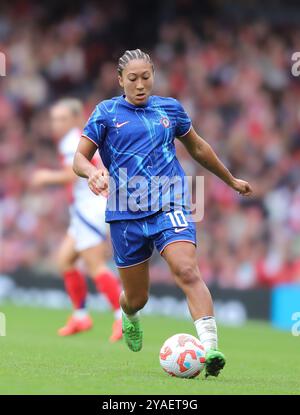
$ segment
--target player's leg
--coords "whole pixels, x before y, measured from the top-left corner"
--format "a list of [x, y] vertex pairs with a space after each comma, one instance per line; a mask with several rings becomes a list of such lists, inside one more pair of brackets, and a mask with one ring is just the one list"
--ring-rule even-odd
[[[161, 254], [168, 264], [177, 285], [182, 289], [186, 296], [190, 312], [193, 319], [197, 320], [204, 317], [213, 315], [213, 305], [211, 296], [209, 291], [201, 276], [197, 261], [195, 245], [189, 242], [179, 241], [168, 244], [164, 249]], [[217, 339], [213, 338], [211, 341], [210, 346], [216, 346]]]
[[120, 297], [120, 302], [123, 312], [123, 331], [125, 340], [128, 346], [131, 350], [136, 352], [142, 349], [142, 345], [143, 335], [139, 318], [139, 311], [144, 307], [148, 300], [149, 284], [149, 267], [148, 260], [147, 260], [139, 264], [127, 267], [118, 268], [123, 286], [123, 290]]
[[121, 291], [121, 288], [119, 280], [109, 268], [106, 263], [107, 259], [107, 245], [104, 240], [96, 245], [80, 251], [80, 256], [84, 261], [88, 273], [93, 279], [99, 293], [102, 293], [107, 299], [111, 307], [114, 311], [115, 321], [113, 325], [110, 341], [113, 342], [122, 338], [121, 310], [120, 308], [119, 299]]
[[186, 296], [190, 312], [193, 319], [199, 337], [201, 342], [207, 351], [206, 356], [206, 374], [209, 375], [217, 376], [225, 364], [225, 359], [222, 353], [217, 350], [218, 344], [216, 323], [213, 313], [213, 305], [211, 296], [209, 291], [201, 276], [197, 261], [196, 252], [196, 248], [193, 243], [184, 241], [173, 241], [166, 245], [161, 253], [163, 257], [167, 262], [178, 286], [182, 289]]
[[134, 316], [144, 307], [148, 300], [149, 284], [149, 265], [148, 260], [143, 263], [128, 267], [119, 268], [119, 272], [120, 276], [123, 286], [123, 290], [120, 297], [120, 303], [123, 311], [129, 316]]
[[139, 310], [144, 307], [148, 299], [149, 281], [149, 268], [148, 261], [152, 254], [154, 247], [153, 242], [146, 232], [147, 227], [146, 219], [130, 220], [115, 221], [110, 223], [110, 228], [111, 240], [114, 253], [114, 259], [118, 268], [123, 288], [120, 298], [120, 303], [122, 310], [122, 325], [124, 338], [129, 348], [133, 351], [139, 351], [142, 347], [142, 332], [139, 317]]
[[68, 319], [67, 324], [58, 331], [59, 335], [64, 336], [74, 334], [80, 331], [84, 331], [90, 329], [92, 326], [92, 321], [87, 312], [85, 306], [86, 302], [87, 288], [85, 279], [81, 272], [75, 265], [78, 258], [78, 253], [75, 248], [75, 243], [74, 239], [71, 235], [67, 234], [60, 247], [58, 253], [57, 261], [59, 269], [64, 279], [65, 289], [69, 296], [73, 306], [73, 313], [70, 319]]

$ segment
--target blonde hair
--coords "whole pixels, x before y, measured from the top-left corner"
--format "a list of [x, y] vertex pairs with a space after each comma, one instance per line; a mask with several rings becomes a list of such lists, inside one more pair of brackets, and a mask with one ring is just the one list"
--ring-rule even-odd
[[81, 101], [79, 99], [75, 98], [62, 98], [55, 102], [54, 106], [63, 106], [69, 109], [73, 116], [80, 116], [83, 112], [83, 105]]

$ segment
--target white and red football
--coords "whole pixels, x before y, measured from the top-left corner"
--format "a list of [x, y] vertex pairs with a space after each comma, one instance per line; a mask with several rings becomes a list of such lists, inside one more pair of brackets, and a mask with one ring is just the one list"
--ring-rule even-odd
[[160, 356], [159, 354], [161, 368], [170, 375], [183, 378], [192, 378], [198, 376], [204, 368], [205, 362], [205, 349], [197, 338], [189, 334], [181, 333], [168, 338], [164, 343], [160, 351]]

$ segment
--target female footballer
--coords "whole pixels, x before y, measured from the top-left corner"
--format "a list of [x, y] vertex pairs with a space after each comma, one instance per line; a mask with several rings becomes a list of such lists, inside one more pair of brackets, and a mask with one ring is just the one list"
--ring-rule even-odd
[[[118, 62], [118, 80], [125, 94], [99, 103], [90, 117], [85, 127], [74, 158], [73, 168], [76, 174], [87, 179], [90, 189], [96, 194], [108, 194], [108, 201], [106, 211], [106, 222], [110, 223], [111, 236], [114, 252], [114, 259], [118, 267], [124, 290], [119, 297], [122, 310], [122, 327], [125, 340], [131, 351], [141, 351], [143, 335], [140, 322], [139, 312], [147, 303], [149, 287], [149, 261], [155, 246], [168, 264], [176, 283], [184, 292], [200, 340], [206, 350], [205, 376], [218, 376], [225, 363], [225, 356], [218, 350], [217, 339], [217, 331], [211, 295], [201, 277], [197, 262], [195, 224], [190, 213], [189, 199], [184, 182], [185, 174], [176, 156], [174, 139], [178, 138], [184, 145], [194, 160], [209, 170], [242, 195], [250, 195], [252, 191], [251, 186], [245, 181], [235, 178], [221, 162], [208, 143], [197, 134], [193, 127], [190, 119], [180, 103], [174, 98], [151, 95], [154, 79], [154, 68], [150, 56], [139, 49], [126, 51]], [[90, 162], [98, 147], [105, 169], [98, 169]], [[153, 184], [161, 179], [163, 184], [153, 189]], [[177, 191], [174, 187], [165, 185], [168, 180], [177, 186]]]
[[[106, 229], [104, 218], [106, 206], [106, 197], [96, 197], [89, 189], [86, 180], [77, 177], [72, 170], [73, 158], [81, 136], [83, 113], [83, 107], [81, 102], [74, 98], [62, 98], [53, 104], [50, 109], [50, 123], [51, 131], [57, 145], [58, 153], [62, 167], [56, 170], [48, 169], [37, 169], [31, 177], [31, 186], [36, 189], [51, 185], [64, 185], [68, 193], [70, 220], [70, 225], [58, 250], [57, 265], [63, 277], [65, 288], [73, 307], [73, 311], [66, 324], [58, 330], [58, 336], [68, 336], [92, 329], [93, 323], [86, 306], [87, 294], [87, 287], [86, 280], [78, 266], [78, 259], [83, 262], [86, 270], [93, 280], [97, 290], [105, 296], [114, 311], [115, 320], [112, 329], [111, 342], [116, 342], [122, 338], [122, 325], [119, 298], [121, 290], [120, 283], [107, 265], [106, 250], [107, 250]], [[97, 156], [93, 161], [97, 166]]]

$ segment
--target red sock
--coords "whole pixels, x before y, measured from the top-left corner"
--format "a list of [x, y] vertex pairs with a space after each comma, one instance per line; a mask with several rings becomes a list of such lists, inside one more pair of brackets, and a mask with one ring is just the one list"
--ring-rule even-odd
[[74, 269], [63, 272], [65, 288], [72, 302], [74, 309], [80, 309], [85, 307], [85, 303], [87, 292], [87, 288], [86, 281], [84, 277], [78, 269]]
[[106, 270], [97, 275], [94, 280], [97, 290], [106, 296], [106, 297], [114, 310], [118, 310], [120, 307], [119, 301], [119, 297], [121, 292], [121, 287], [118, 279], [110, 270]]

